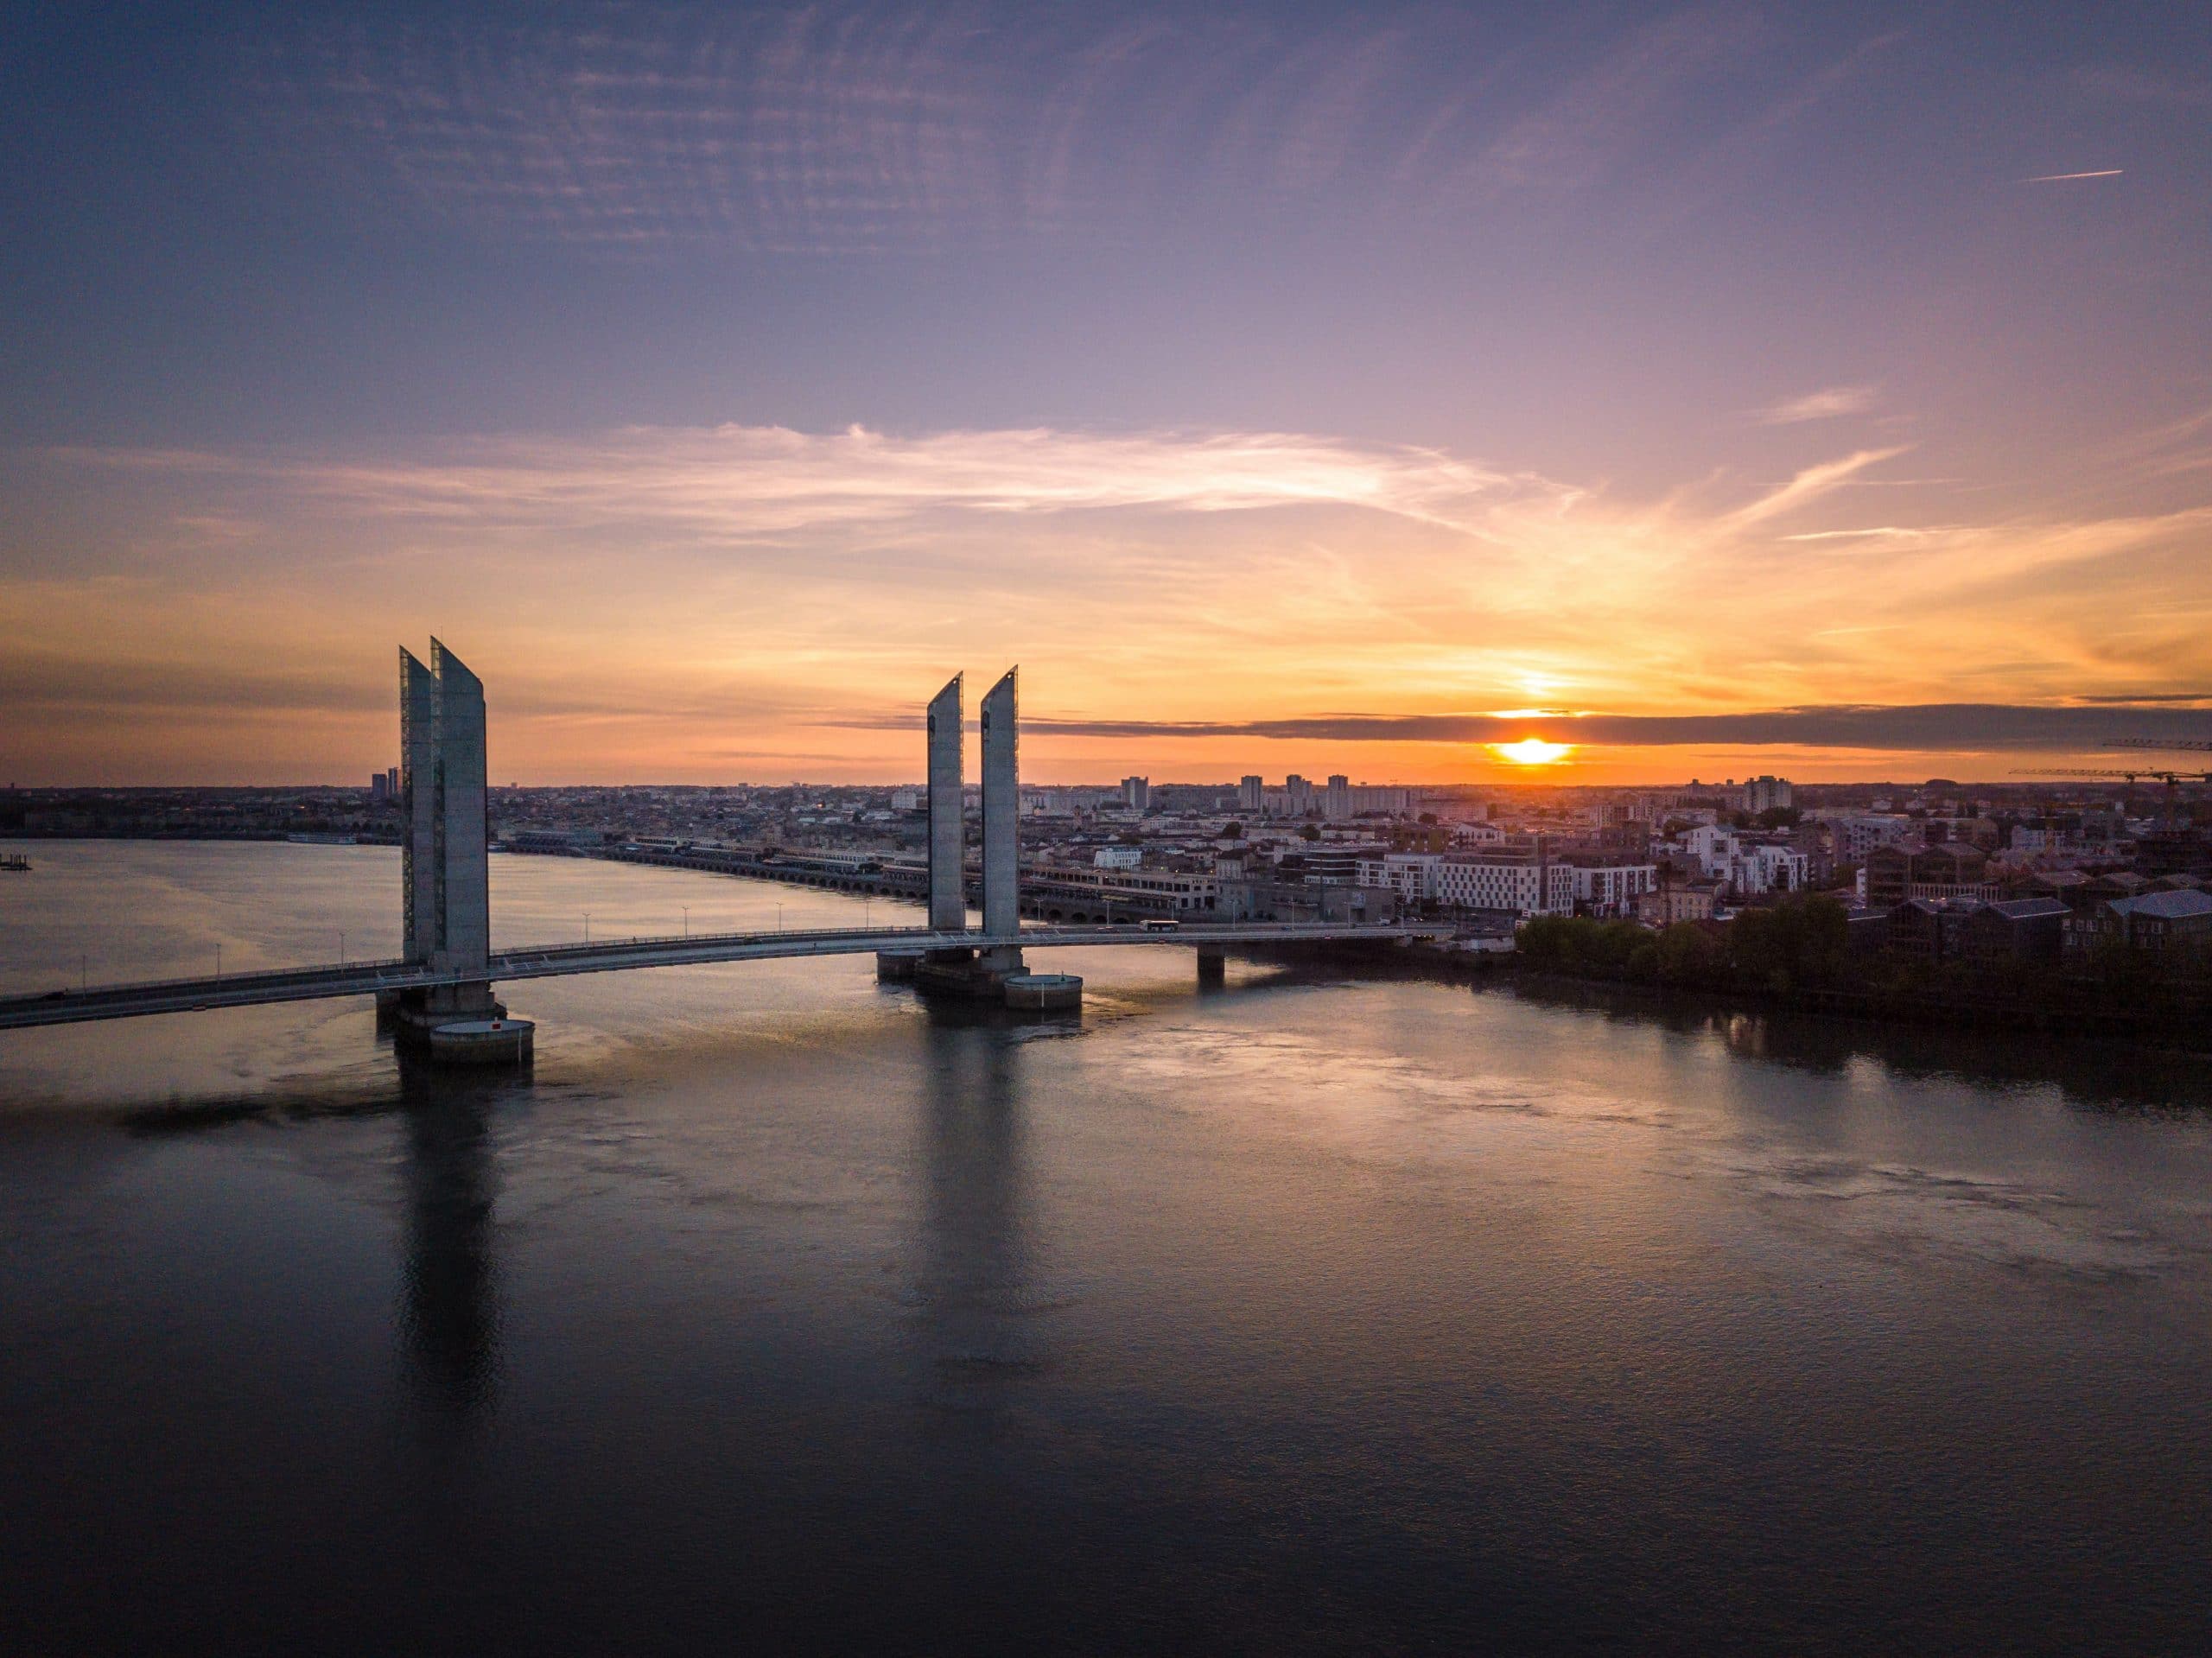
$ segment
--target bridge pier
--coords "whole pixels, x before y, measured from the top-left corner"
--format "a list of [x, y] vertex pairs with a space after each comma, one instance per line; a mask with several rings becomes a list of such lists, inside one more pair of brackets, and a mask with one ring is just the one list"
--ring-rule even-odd
[[913, 963], [911, 978], [918, 992], [961, 999], [997, 1001], [1003, 995], [1003, 974], [995, 973], [976, 950], [964, 946], [930, 950]]
[[1196, 951], [1198, 983], [1202, 989], [1223, 988], [1225, 984], [1225, 952], [1218, 949], [1201, 948]]
[[378, 994], [377, 1003], [379, 1023], [388, 1022], [403, 1039], [427, 1040], [431, 1032], [446, 1023], [507, 1020], [508, 1013], [488, 981]]
[[976, 950], [961, 947], [919, 952], [878, 952], [878, 976], [880, 981], [909, 981], [925, 996], [999, 1005], [1017, 1011], [1065, 1011], [1081, 1007], [1083, 980], [1076, 975], [1029, 972], [1018, 946], [1004, 945]]
[[378, 1023], [392, 1030], [395, 1040], [406, 1052], [426, 1058], [434, 1064], [507, 1065], [528, 1063], [533, 1056], [535, 1026], [531, 1021], [512, 1019], [487, 981], [382, 994], [378, 996]]

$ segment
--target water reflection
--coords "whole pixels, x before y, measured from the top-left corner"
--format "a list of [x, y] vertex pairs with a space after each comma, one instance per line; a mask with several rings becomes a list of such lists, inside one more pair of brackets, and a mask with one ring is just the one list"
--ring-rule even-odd
[[930, 1017], [924, 1059], [922, 1214], [916, 1301], [920, 1317], [919, 1360], [922, 1395], [931, 1406], [989, 1421], [1007, 1382], [1039, 1369], [1036, 1331], [1029, 1317], [1031, 1263], [1029, 1179], [1018, 1074], [1020, 1039], [1015, 1029], [976, 1020], [953, 1010]]
[[1913, 1080], [1943, 1079], [2005, 1089], [2038, 1085], [2055, 1086], [2069, 1105], [2101, 1111], [2212, 1110], [2212, 1083], [2201, 1058], [2177, 1050], [2149, 1049], [2121, 1042], [2047, 1038], [2031, 1032], [1954, 1028], [1938, 1024], [1889, 1025], [1778, 1012], [1714, 998], [1664, 998], [1636, 990], [1516, 982], [1509, 994], [1541, 1006], [1577, 1009], [1613, 1022], [1654, 1024], [1682, 1034], [1715, 1033], [1737, 1054], [1825, 1075], [1842, 1075], [1858, 1062], [1872, 1059], [1895, 1077]]
[[499, 1366], [499, 1323], [493, 1212], [497, 1187], [492, 1118], [498, 1099], [515, 1086], [511, 1078], [445, 1071], [404, 1061], [401, 1072], [406, 1130], [404, 1299], [397, 1324], [412, 1392], [426, 1410], [451, 1423], [474, 1422], [486, 1414], [493, 1402]]

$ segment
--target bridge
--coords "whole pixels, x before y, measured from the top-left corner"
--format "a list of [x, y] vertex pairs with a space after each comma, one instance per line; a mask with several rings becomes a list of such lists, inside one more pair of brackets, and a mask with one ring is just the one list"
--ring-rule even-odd
[[1103, 914], [1070, 915], [1066, 924], [1025, 926], [1019, 857], [1016, 673], [1009, 669], [981, 702], [981, 929], [967, 926], [967, 843], [962, 771], [962, 676], [955, 675], [926, 707], [928, 823], [926, 869], [902, 873], [902, 883], [928, 906], [925, 927], [685, 936], [493, 951], [490, 942], [485, 693], [482, 682], [435, 638], [429, 665], [400, 649], [403, 957], [398, 960], [94, 987], [0, 999], [0, 1030], [369, 994], [435, 1058], [519, 1058], [529, 1052], [531, 1024], [508, 1019], [493, 988], [506, 981], [658, 967], [874, 952], [880, 978], [913, 981], [918, 989], [1039, 1009], [1080, 1005], [1080, 978], [1028, 972], [1025, 950], [1065, 946], [1185, 946], [1198, 950], [1200, 978], [1218, 980], [1228, 946], [1408, 942], [1449, 928], [1367, 922], [1116, 922], [1112, 902], [1094, 893], [1068, 894]]
[[[1449, 926], [1432, 924], [1295, 923], [1031, 926], [1007, 937], [920, 927], [843, 929], [681, 936], [528, 947], [492, 953], [487, 965], [493, 980], [503, 982], [652, 968], [868, 954], [917, 956], [961, 950], [1131, 946], [1194, 948], [1203, 958], [1230, 948], [1276, 944], [1393, 943], [1451, 934]], [[402, 959], [185, 979], [115, 984], [0, 998], [0, 1031], [166, 1013], [348, 997], [391, 997], [466, 984], [472, 980]]]

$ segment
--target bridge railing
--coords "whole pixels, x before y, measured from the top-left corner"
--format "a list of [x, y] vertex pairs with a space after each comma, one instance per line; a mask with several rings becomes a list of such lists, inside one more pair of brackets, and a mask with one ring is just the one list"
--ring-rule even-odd
[[[69, 998], [95, 1000], [104, 996], [156, 995], [215, 988], [250, 989], [334, 979], [376, 979], [411, 980], [426, 973], [428, 969], [401, 958], [231, 972], [182, 978], [114, 981], [83, 988], [63, 986]], [[0, 1002], [52, 997], [52, 991], [23, 990], [0, 994]]]
[[[941, 937], [957, 942], [982, 940], [990, 935], [972, 930], [864, 925], [854, 927], [790, 928], [714, 933], [695, 931], [673, 935], [641, 935], [505, 946], [492, 952], [495, 959], [571, 957], [641, 949], [709, 949], [721, 945], [876, 937], [889, 941]], [[1268, 937], [1296, 937], [1368, 930], [1392, 932], [1421, 931], [1420, 927], [1393, 922], [1177, 920], [1172, 927], [1153, 923], [1029, 923], [1021, 932], [1049, 936], [1065, 932], [1146, 937], [1170, 942], [1178, 937], [1204, 937], [1212, 933], [1262, 933]]]
[[[86, 988], [61, 986], [69, 1000], [116, 999], [217, 991], [231, 994], [339, 980], [366, 990], [456, 981], [469, 975], [434, 973], [428, 966], [400, 958], [308, 965], [176, 978], [111, 981]], [[926, 938], [980, 942], [989, 936], [976, 931], [865, 925], [855, 927], [766, 930], [739, 932], [654, 935], [512, 946], [494, 950], [486, 970], [495, 977], [501, 966], [532, 961], [581, 960], [639, 950], [680, 950], [853, 939], [880, 940], [888, 947]], [[1180, 919], [1172, 928], [1135, 923], [1026, 924], [1021, 931], [1045, 938], [1068, 934], [1139, 938], [1163, 943], [1198, 939], [1218, 934], [1259, 934], [1267, 938], [1291, 938], [1368, 930], [1411, 933], [1423, 928], [1385, 922], [1240, 922]], [[0, 994], [0, 1003], [52, 998], [53, 990], [26, 989]]]
[[721, 933], [690, 932], [673, 935], [644, 935], [610, 938], [502, 947], [492, 952], [494, 957], [567, 956], [639, 948], [677, 947], [758, 943], [782, 938], [795, 942], [812, 938], [931, 936], [938, 931], [925, 926], [905, 929], [864, 925], [859, 927], [818, 929], [779, 929]]

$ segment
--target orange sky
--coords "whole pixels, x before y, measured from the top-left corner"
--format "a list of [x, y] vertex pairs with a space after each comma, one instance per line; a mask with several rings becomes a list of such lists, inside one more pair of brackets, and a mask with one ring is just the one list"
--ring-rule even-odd
[[[44, 450], [16, 468], [55, 556], [0, 588], [12, 654], [6, 769], [21, 783], [346, 780], [389, 761], [395, 746], [393, 646], [439, 634], [488, 682], [495, 774], [518, 781], [898, 779], [920, 767], [911, 719], [946, 675], [1023, 666], [1026, 774], [1040, 782], [1344, 772], [1366, 781], [1465, 781], [1510, 773], [1484, 743], [1374, 740], [1360, 720], [1535, 710], [1671, 715], [1935, 700], [2031, 705], [2190, 693], [2204, 687], [2209, 511], [2140, 492], [2132, 506], [2024, 509], [1908, 531], [1886, 523], [1916, 491], [1907, 446], [1847, 448], [1813, 432], [1792, 471], [1760, 478], [1728, 467], [1651, 499], [1429, 451], [1273, 434], [950, 433], [918, 438], [723, 427], [320, 452]], [[1801, 778], [1994, 776], [2037, 758], [1963, 734], [1955, 744], [1882, 749], [1581, 745], [1557, 773], [1603, 783], [1782, 772]], [[1141, 728], [1343, 715], [1351, 731], [1276, 739]], [[1574, 741], [1572, 718], [1531, 711], [1506, 734]], [[2148, 451], [2161, 464], [2204, 441], [2194, 428]]]

